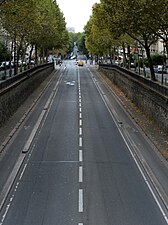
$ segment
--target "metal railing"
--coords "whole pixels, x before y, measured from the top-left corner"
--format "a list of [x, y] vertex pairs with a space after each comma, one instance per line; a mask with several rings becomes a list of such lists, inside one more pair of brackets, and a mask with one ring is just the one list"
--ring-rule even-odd
[[106, 64], [99, 64], [99, 68], [103, 69], [110, 72], [111, 71], [115, 71], [119, 73], [124, 76], [126, 76], [130, 78], [136, 80], [134, 81], [140, 82], [148, 86], [154, 90], [155, 91], [156, 91], [165, 96], [168, 96], [168, 87], [166, 86], [161, 85], [161, 83], [150, 80], [149, 78], [143, 77], [133, 72], [122, 67], [116, 66], [118, 65]]
[[44, 64], [36, 66], [35, 66], [32, 68], [22, 72], [14, 76], [0, 82], [0, 91], [5, 88], [10, 87], [8, 86], [12, 85], [18, 81], [23, 79], [23, 78], [27, 79], [26, 78], [30, 77], [35, 73], [41, 71], [39, 70], [43, 70], [49, 67], [53, 66], [53, 63], [46, 63], [48, 64]]

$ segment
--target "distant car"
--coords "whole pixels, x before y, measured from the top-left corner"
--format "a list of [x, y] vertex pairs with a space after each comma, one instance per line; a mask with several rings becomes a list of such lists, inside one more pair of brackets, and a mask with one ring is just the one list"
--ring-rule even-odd
[[35, 63], [35, 61], [31, 59], [30, 61], [28, 60], [25, 62], [23, 62], [23, 66], [30, 65], [34, 65]]
[[158, 66], [154, 66], [154, 70], [156, 74], [158, 71]]
[[18, 66], [21, 67], [22, 66], [26, 66], [26, 62], [21, 60], [18, 61]]
[[80, 60], [77, 62], [78, 66], [83, 66], [84, 64], [85, 63], [81, 60]]
[[10, 62], [8, 61], [4, 62], [6, 61], [0, 63], [0, 68], [1, 70], [5, 70], [5, 63], [6, 65], [6, 69], [9, 69], [10, 65]]
[[154, 70], [156, 71], [154, 72], [161, 73], [164, 72], [162, 73], [167, 73], [167, 68], [162, 65], [158, 65]]
[[136, 68], [135, 63], [131, 62], [130, 67], [132, 68]]
[[54, 60], [56, 63], [56, 65], [61, 65], [62, 63], [62, 62], [61, 58], [56, 58], [55, 56]]
[[30, 63], [31, 65], [35, 65], [35, 60], [31, 60]]
[[71, 56], [70, 59], [72, 60], [76, 58], [76, 56]]

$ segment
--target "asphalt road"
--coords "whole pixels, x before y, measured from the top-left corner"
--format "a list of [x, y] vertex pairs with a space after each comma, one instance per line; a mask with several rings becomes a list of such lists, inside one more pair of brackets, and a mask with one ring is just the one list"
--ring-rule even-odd
[[[157, 154], [152, 150], [153, 146], [146, 139], [127, 115], [115, 97], [110, 95], [107, 89], [96, 74], [86, 65], [80, 68], [72, 61], [66, 61], [60, 69], [59, 73], [55, 74], [48, 89], [33, 112], [14, 138], [0, 163], [2, 167], [1, 172], [5, 169], [6, 161], [10, 159], [10, 152], [14, 151], [18, 153], [13, 156], [16, 160], [11, 160], [12, 165], [4, 174], [8, 177], [13, 166], [13, 172], [7, 181], [4, 191], [4, 198], [0, 213], [0, 225], [97, 225], [168, 225], [168, 216], [166, 206], [166, 199], [168, 183], [168, 169]], [[7, 185], [11, 180], [14, 181], [9, 189]], [[0, 187], [4, 188], [2, 181]], [[154, 178], [158, 178], [158, 184]], [[5, 177], [1, 180], [5, 182]]]

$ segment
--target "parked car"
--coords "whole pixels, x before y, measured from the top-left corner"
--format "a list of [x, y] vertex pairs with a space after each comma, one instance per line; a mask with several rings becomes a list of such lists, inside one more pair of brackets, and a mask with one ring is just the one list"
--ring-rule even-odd
[[30, 63], [31, 65], [35, 65], [35, 60], [31, 60]]
[[1, 70], [5, 70], [5, 63], [6, 65], [6, 69], [9, 69], [10, 67], [10, 62], [8, 61], [4, 62], [6, 61], [4, 61], [0, 63], [0, 68]]
[[71, 60], [76, 59], [76, 55], [75, 57], [74, 55], [70, 57]]
[[[35, 61], [31, 59], [30, 62], [28, 59], [25, 63], [24, 61], [25, 65], [35, 65]], [[23, 63], [23, 65], [24, 65], [24, 64]]]
[[162, 65], [159, 65], [154, 68], [154, 69], [156, 73], [163, 73], [161, 72], [166, 73], [167, 73], [167, 68], [166, 67]]
[[26, 66], [26, 62], [24, 61], [22, 62], [21, 58], [18, 62], [18, 66], [21, 67], [22, 66]]

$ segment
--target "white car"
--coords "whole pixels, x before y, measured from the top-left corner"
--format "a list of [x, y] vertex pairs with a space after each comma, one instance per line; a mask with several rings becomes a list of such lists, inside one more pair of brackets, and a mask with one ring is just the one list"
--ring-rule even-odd
[[2, 62], [1, 61], [0, 68], [2, 70], [4, 70], [5, 68], [5, 63], [6, 65], [6, 69], [10, 69], [9, 68], [10, 62], [8, 61], [4, 62], [6, 61]]
[[167, 68], [166, 67], [162, 65], [158, 65], [155, 70], [155, 72], [160, 73], [162, 73], [163, 70], [163, 73], [167, 73]]

